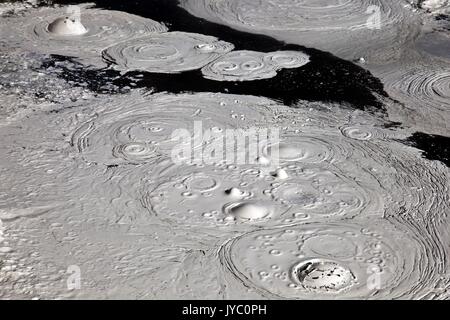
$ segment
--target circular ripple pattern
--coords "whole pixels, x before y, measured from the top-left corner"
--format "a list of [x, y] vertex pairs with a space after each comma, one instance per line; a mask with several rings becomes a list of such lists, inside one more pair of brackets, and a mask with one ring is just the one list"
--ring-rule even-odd
[[208, 79], [219, 81], [248, 81], [272, 78], [276, 76], [278, 70], [284, 68], [297, 68], [309, 63], [309, 57], [304, 53], [293, 51], [283, 51], [268, 53], [242, 50], [244, 51], [234, 51], [225, 55], [202, 69], [203, 76]]
[[363, 141], [369, 141], [375, 139], [382, 139], [386, 138], [386, 133], [382, 129], [378, 128], [368, 125], [362, 126], [364, 125], [353, 125], [349, 126], [344, 126], [340, 128], [342, 135], [348, 138]]
[[423, 114], [441, 112], [448, 112], [450, 105], [450, 72], [445, 68], [433, 70], [413, 69], [399, 76], [395, 75], [388, 77], [386, 85], [389, 90], [393, 92], [394, 96], [400, 96], [402, 101], [419, 112]]
[[265, 55], [264, 60], [269, 64], [278, 69], [285, 68], [289, 69], [290, 68], [297, 68], [305, 65], [310, 62], [309, 56], [303, 53], [295, 51], [279, 51], [277, 52], [272, 52]]
[[177, 32], [170, 32], [134, 39], [117, 44], [103, 51], [103, 57], [107, 62], [115, 64], [118, 69], [131, 70], [141, 70], [159, 73], [173, 73], [191, 70], [199, 69], [226, 53], [231, 51], [234, 47], [232, 44], [219, 40], [214, 37], [191, 33]]
[[[139, 163], [151, 161], [159, 157], [170, 158], [175, 147], [180, 147], [180, 156], [184, 145], [190, 151], [214, 140], [207, 137], [205, 131], [213, 129], [219, 133], [229, 128], [235, 128], [246, 127], [258, 121], [262, 121], [273, 102], [267, 99], [223, 94], [206, 94], [155, 95], [145, 98], [138, 96], [116, 98], [105, 112], [99, 113], [97, 117], [81, 125], [74, 133], [72, 137], [72, 143], [87, 161], [108, 165], [124, 163]], [[192, 151], [191, 158], [195, 156]], [[182, 132], [177, 130], [187, 130]]]
[[260, 30], [293, 30], [297, 31], [316, 30], [351, 30], [367, 28], [367, 23], [369, 16], [371, 6], [376, 6], [380, 9], [383, 22], [392, 23], [392, 19], [397, 13], [390, 1], [380, 0], [358, 1], [350, 0], [280, 0], [269, 1], [259, 0], [200, 0], [195, 2], [191, 0], [183, 0], [181, 4], [194, 12], [196, 7], [202, 9], [224, 21], [236, 25], [241, 25]]
[[290, 135], [285, 135], [281, 136], [280, 143], [268, 145], [263, 151], [267, 157], [279, 156], [279, 162], [322, 163], [335, 157], [335, 149], [329, 142], [323, 139], [300, 134], [296, 136]]
[[402, 103], [404, 107], [397, 110], [393, 109], [394, 113], [399, 113], [394, 118], [401, 119], [404, 125], [415, 127], [416, 131], [426, 132], [445, 136], [448, 135], [448, 123], [450, 120], [450, 72], [446, 64], [439, 61], [432, 65], [425, 65], [417, 64], [405, 66], [402, 72], [396, 71], [391, 71], [383, 76], [386, 90], [391, 96]]
[[143, 162], [147, 161], [157, 156], [156, 147], [146, 143], [138, 142], [125, 143], [125, 144], [114, 147], [113, 152], [113, 156], [117, 158], [121, 158], [132, 163], [136, 163]]
[[370, 215], [376, 215], [380, 216], [383, 208], [383, 201], [380, 196], [372, 187], [375, 182], [369, 183], [358, 183], [342, 174], [336, 169], [332, 171], [324, 168], [300, 168], [291, 165], [291, 170], [288, 169], [289, 175], [289, 179], [284, 182], [279, 182], [273, 185], [269, 192], [273, 200], [282, 204], [290, 208], [288, 222], [299, 222], [311, 220], [319, 220], [332, 217], [338, 217], [351, 218], [363, 213], [367, 216]]
[[268, 229], [252, 232], [230, 241], [222, 248], [220, 254], [223, 264], [236, 278], [241, 284], [251, 288], [270, 298], [308, 299], [313, 297], [329, 299], [336, 298], [344, 299], [365, 297], [382, 298], [394, 298], [409, 294], [414, 285], [411, 279], [423, 279], [421, 272], [430, 267], [426, 265], [427, 253], [419, 249], [424, 249], [407, 235], [396, 229], [389, 223], [383, 220], [373, 220], [368, 227], [354, 223], [301, 225], [275, 229]]
[[101, 50], [118, 42], [135, 37], [168, 31], [166, 27], [158, 22], [122, 12], [96, 9], [81, 9], [80, 14], [80, 22], [87, 31], [77, 35], [69, 35], [59, 32], [52, 32], [52, 27], [57, 19], [64, 19], [71, 16], [70, 14], [61, 9], [43, 9], [34, 13], [33, 16], [27, 18], [27, 22], [23, 31], [24, 36], [30, 41], [34, 49], [48, 53], [79, 57], [82, 59], [98, 59]]

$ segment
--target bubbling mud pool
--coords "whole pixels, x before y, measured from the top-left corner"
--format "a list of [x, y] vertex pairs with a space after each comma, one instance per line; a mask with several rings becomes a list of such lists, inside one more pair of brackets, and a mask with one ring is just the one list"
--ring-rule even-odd
[[[433, 69], [423, 65], [415, 66], [421, 72], [406, 72], [404, 67], [382, 75], [388, 91], [401, 101], [395, 102], [383, 93], [381, 82], [364, 69], [324, 53], [229, 29], [229, 33], [217, 34], [222, 29], [181, 11], [167, 11], [175, 2], [150, 1], [161, 10], [152, 10], [152, 15], [120, 12], [121, 6], [112, 1], [109, 9], [81, 7], [81, 19], [67, 20], [65, 8], [35, 8], [0, 22], [3, 31], [7, 20], [15, 25], [25, 20], [23, 37], [6, 36], [1, 39], [8, 53], [1, 56], [0, 101], [9, 101], [0, 125], [1, 142], [0, 231], [0, 298], [113, 298], [159, 299], [163, 298], [272, 299], [448, 299], [450, 295], [449, 248], [450, 176], [445, 149], [438, 144], [446, 138], [422, 134], [406, 124], [389, 122], [387, 110], [419, 104], [436, 119], [447, 111], [448, 84], [445, 66], [440, 62]], [[275, 1], [264, 3], [237, 1], [240, 7], [223, 0], [206, 7], [233, 26], [244, 24], [251, 30], [285, 32], [285, 28], [314, 33], [323, 29], [333, 34], [354, 29], [356, 42], [362, 41], [365, 5], [378, 5], [392, 19], [383, 38], [387, 42], [396, 21], [403, 25], [415, 25], [417, 19], [398, 5], [380, 1]], [[61, 75], [61, 67], [72, 63], [63, 56], [73, 56], [82, 70], [106, 80], [116, 79], [114, 95], [89, 87], [90, 77]], [[250, 136], [247, 141], [260, 143], [258, 151], [226, 145], [226, 132], [257, 132], [276, 127], [279, 140]], [[81, 290], [67, 290], [66, 270], [78, 266], [82, 276]], [[374, 94], [360, 105], [336, 97], [356, 89]], [[273, 95], [275, 82], [279, 88], [295, 84], [312, 94], [297, 94], [284, 105], [288, 87]], [[331, 9], [342, 18], [330, 14], [328, 24], [319, 25], [319, 14]], [[443, 10], [445, 2], [423, 1], [429, 10]], [[369, 109], [375, 99], [382, 107], [377, 114]], [[42, 57], [41, 53], [59, 53], [61, 59]], [[235, 156], [231, 162], [218, 156], [221, 152]], [[360, 87], [344, 86], [353, 77]], [[272, 23], [281, 13], [287, 18], [278, 24]], [[193, 1], [179, 2], [192, 11]], [[319, 98], [326, 87], [331, 99]], [[172, 139], [179, 129], [185, 139]], [[192, 154], [174, 153], [176, 147]], [[199, 1], [195, 6], [204, 7], [209, 1]]]
[[[338, 0], [329, 1], [291, 0], [259, 1], [249, 0], [199, 0], [182, 0], [180, 5], [192, 14], [205, 19], [255, 33], [267, 34], [291, 43], [297, 43], [334, 52], [348, 59], [355, 59], [368, 56], [370, 51], [370, 60], [379, 61], [380, 57], [391, 58], [397, 55], [396, 51], [417, 33], [419, 23], [410, 2], [406, 1], [372, 0], [367, 1], [361, 0], [356, 1]], [[390, 43], [390, 48], [385, 47], [386, 42]], [[342, 46], [342, 41], [349, 45]]]
[[376, 281], [383, 281], [384, 287], [377, 295], [388, 294], [393, 297], [410, 293], [411, 288], [403, 284], [412, 278], [419, 279], [425, 275], [430, 277], [429, 270], [420, 268], [414, 270], [414, 266], [429, 259], [426, 250], [407, 236], [386, 223], [376, 223], [377, 228], [352, 223], [338, 224], [319, 224], [304, 225], [268, 230], [256, 231], [232, 240], [221, 249], [220, 255], [224, 264], [237, 279], [268, 298], [280, 297], [285, 298], [320, 298], [324, 299], [343, 298], [356, 298], [367, 297], [376, 285]]

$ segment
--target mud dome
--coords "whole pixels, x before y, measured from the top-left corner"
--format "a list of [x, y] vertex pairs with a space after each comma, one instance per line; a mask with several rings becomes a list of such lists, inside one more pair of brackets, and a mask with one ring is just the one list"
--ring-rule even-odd
[[103, 53], [103, 58], [108, 62], [115, 64], [119, 70], [139, 70], [160, 73], [171, 73], [199, 69], [226, 53], [230, 51], [235, 47], [231, 44], [223, 41], [219, 41], [217, 38], [198, 34], [178, 32], [171, 32], [145, 37], [123, 42], [107, 49]]
[[79, 36], [87, 33], [87, 30], [78, 18], [76, 18], [67, 16], [63, 18], [58, 18], [54, 21], [49, 24], [47, 28], [48, 32], [57, 36]]

